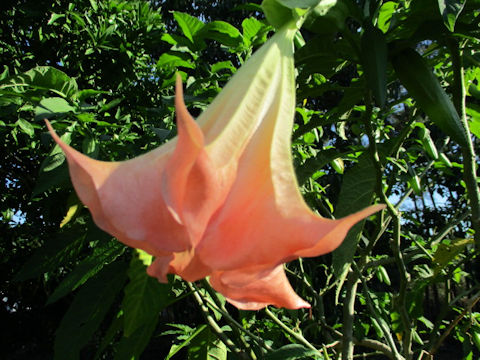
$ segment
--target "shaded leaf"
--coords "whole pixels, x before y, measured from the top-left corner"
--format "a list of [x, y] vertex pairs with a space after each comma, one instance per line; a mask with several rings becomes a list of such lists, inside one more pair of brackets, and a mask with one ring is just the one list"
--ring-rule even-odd
[[156, 316], [151, 318], [145, 322], [139, 327], [128, 337], [122, 337], [120, 341], [116, 346], [116, 352], [114, 360], [136, 360], [140, 358], [140, 356], [149, 343], [158, 322], [158, 316]]
[[456, 142], [462, 146], [467, 146], [468, 142], [468, 136], [461, 122], [458, 114], [451, 100], [444, 90], [436, 77], [428, 67], [421, 56], [413, 49], [407, 48], [396, 54], [391, 58], [394, 68], [400, 80], [410, 94], [433, 122], [446, 134], [452, 137]]
[[206, 328], [207, 328], [207, 325], [203, 324], [196, 328], [195, 331], [185, 338], [183, 342], [179, 344], [173, 344], [165, 360], [169, 360], [171, 358], [183, 348], [190, 344], [191, 341], [197, 336]]
[[126, 264], [122, 262], [116, 262], [107, 266], [84, 286], [75, 297], [70, 307], [64, 316], [56, 332], [54, 347], [54, 360], [63, 360], [65, 359], [76, 360], [80, 359], [79, 352], [86, 345], [101, 323], [107, 313], [117, 294], [121, 290], [126, 279], [125, 270]]
[[269, 24], [273, 26], [278, 29], [293, 19], [293, 15], [292, 10], [279, 3], [277, 0], [263, 0], [261, 6], [267, 20]]
[[204, 327], [201, 332], [190, 341], [188, 352], [188, 360], [227, 360], [227, 349], [225, 344], [218, 339], [212, 332], [209, 327]]
[[455, 25], [457, 19], [464, 7], [466, 0], [438, 0], [438, 6], [441, 14], [443, 18], [443, 21], [448, 30], [452, 32], [454, 31]]
[[[89, 256], [78, 264], [59, 285], [49, 297], [46, 304], [51, 304], [69, 293], [84, 283], [90, 278], [97, 274], [105, 265], [112, 262], [125, 251], [125, 246], [114, 239], [106, 241], [100, 242], [95, 248], [92, 255]], [[91, 241], [95, 239], [87, 239]]]
[[473, 239], [455, 239], [449, 244], [441, 243], [438, 247], [433, 256], [432, 261], [436, 264], [435, 269], [435, 273], [446, 267], [459, 255], [465, 250], [466, 246], [473, 243]]
[[[138, 249], [134, 254], [138, 254], [132, 258], [128, 272], [129, 282], [125, 288], [125, 295], [123, 301], [122, 307], [124, 311], [124, 336], [129, 337], [138, 329], [151, 321], [152, 318], [157, 318], [160, 311], [175, 300], [169, 284], [165, 284], [159, 283], [157, 279], [153, 278], [146, 273], [146, 268], [145, 259], [140, 258], [138, 255], [140, 251]], [[152, 256], [143, 252], [144, 256], [149, 257], [150, 264]]]
[[[372, 200], [376, 184], [376, 170], [369, 154], [363, 154], [359, 159], [358, 163], [345, 172], [334, 216], [340, 218], [371, 205]], [[351, 262], [357, 249], [358, 241], [365, 221], [361, 221], [352, 227], [342, 244], [333, 252], [333, 267], [335, 276], [338, 278], [342, 277], [348, 269]]]
[[386, 102], [387, 90], [387, 45], [385, 36], [382, 31], [375, 27], [370, 25], [369, 24], [366, 28], [361, 40], [361, 52], [364, 71], [367, 79], [367, 83], [373, 94], [377, 103], [380, 107], [384, 107]]
[[84, 231], [78, 227], [74, 227], [58, 233], [55, 238], [52, 238], [48, 241], [31, 256], [16, 275], [14, 279], [16, 281], [22, 281], [37, 277], [47, 272], [55, 270], [62, 265], [77, 259], [79, 255], [86, 243], [85, 235], [77, 236]]

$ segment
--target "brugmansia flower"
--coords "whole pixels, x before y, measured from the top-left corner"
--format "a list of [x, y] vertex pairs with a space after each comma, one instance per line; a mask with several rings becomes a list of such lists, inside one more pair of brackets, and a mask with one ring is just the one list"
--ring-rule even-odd
[[66, 154], [73, 184], [81, 200], [89, 209], [97, 225], [129, 246], [142, 249], [156, 257], [147, 272], [165, 282], [167, 273], [174, 273], [189, 281], [194, 281], [208, 276], [212, 286], [240, 309], [259, 309], [269, 304], [293, 309], [310, 306], [292, 290], [284, 272], [283, 263], [302, 257], [313, 257], [332, 251], [339, 245], [352, 225], [380, 209], [381, 205], [373, 206], [339, 220], [325, 219], [310, 211], [299, 192], [292, 163], [290, 140], [295, 110], [295, 91], [293, 53], [293, 39], [296, 29], [292, 24], [280, 30], [244, 64], [201, 116], [195, 122], [184, 105], [181, 80], [177, 79], [175, 100], [178, 136], [161, 147], [131, 160], [120, 162], [104, 162], [91, 159], [63, 143], [48, 124], [51, 134]]

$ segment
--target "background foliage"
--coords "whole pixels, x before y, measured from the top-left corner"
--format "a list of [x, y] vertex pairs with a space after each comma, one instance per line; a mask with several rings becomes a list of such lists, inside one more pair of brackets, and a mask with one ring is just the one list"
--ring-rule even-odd
[[240, 65], [274, 32], [258, 3], [235, 0], [186, 2], [182, 0], [146, 1], [107, 0], [47, 1], [19, 0], [2, 2], [0, 22], [0, 112], [1, 154], [0, 322], [7, 331], [0, 339], [1, 358], [16, 359], [244, 359], [352, 359], [361, 355], [376, 359], [472, 359], [480, 357], [480, 264], [480, 206], [477, 171], [480, 130], [480, 13], [478, 0], [329, 0], [315, 1], [266, 0], [276, 10], [266, 15], [274, 25], [277, 12], [289, 14], [292, 8], [314, 6], [296, 42], [297, 110], [293, 147], [297, 175], [306, 201], [324, 217], [347, 215], [377, 200], [389, 205], [387, 210], [353, 229], [342, 246], [332, 254], [312, 259], [301, 259], [287, 265], [290, 280], [299, 294], [312, 304], [312, 311], [275, 309], [253, 312], [239, 311], [229, 305], [204, 282], [189, 284], [173, 276], [167, 285], [147, 276], [144, 268], [153, 260], [146, 254], [125, 247], [97, 228], [71, 188], [64, 156], [47, 133], [42, 119], [49, 118], [65, 142], [100, 160], [124, 160], [153, 149], [174, 136], [173, 85], [175, 72], [180, 72], [186, 85], [186, 102], [191, 112], [198, 116]]

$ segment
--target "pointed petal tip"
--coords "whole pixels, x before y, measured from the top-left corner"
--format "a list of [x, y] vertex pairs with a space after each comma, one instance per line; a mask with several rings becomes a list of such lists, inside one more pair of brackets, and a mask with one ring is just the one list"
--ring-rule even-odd
[[49, 132], [54, 140], [58, 143], [62, 143], [61, 139], [59, 137], [56, 133], [56, 132], [53, 128], [50, 122], [46, 119], [44, 119], [44, 121], [47, 127]]

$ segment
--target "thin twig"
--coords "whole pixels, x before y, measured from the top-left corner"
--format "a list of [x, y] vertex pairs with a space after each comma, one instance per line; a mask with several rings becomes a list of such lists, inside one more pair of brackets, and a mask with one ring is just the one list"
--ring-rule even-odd
[[[204, 303], [199, 293], [190, 282], [186, 282], [193, 294], [195, 299], [199, 305], [203, 315], [207, 321], [210, 327], [224, 344], [229, 348], [231, 352], [237, 355], [243, 359], [249, 359], [248, 355], [243, 351], [239, 349], [235, 343], [227, 336], [216, 322], [209, 312], [208, 307]], [[250, 359], [256, 360], [256, 356], [250, 356]]]
[[265, 309], [265, 313], [278, 325], [287, 333], [294, 338], [300, 343], [304, 345], [308, 348], [315, 351], [320, 355], [322, 355], [320, 351], [312, 345], [309, 341], [305, 339], [301, 333], [296, 332], [291, 329], [286, 325], [271, 312], [267, 306]]
[[428, 353], [433, 356], [451, 332], [467, 313], [474, 307], [476, 303], [480, 301], [480, 290], [471, 298], [467, 305], [462, 312], [462, 313], [457, 316], [450, 324], [440, 337], [434, 344]]

